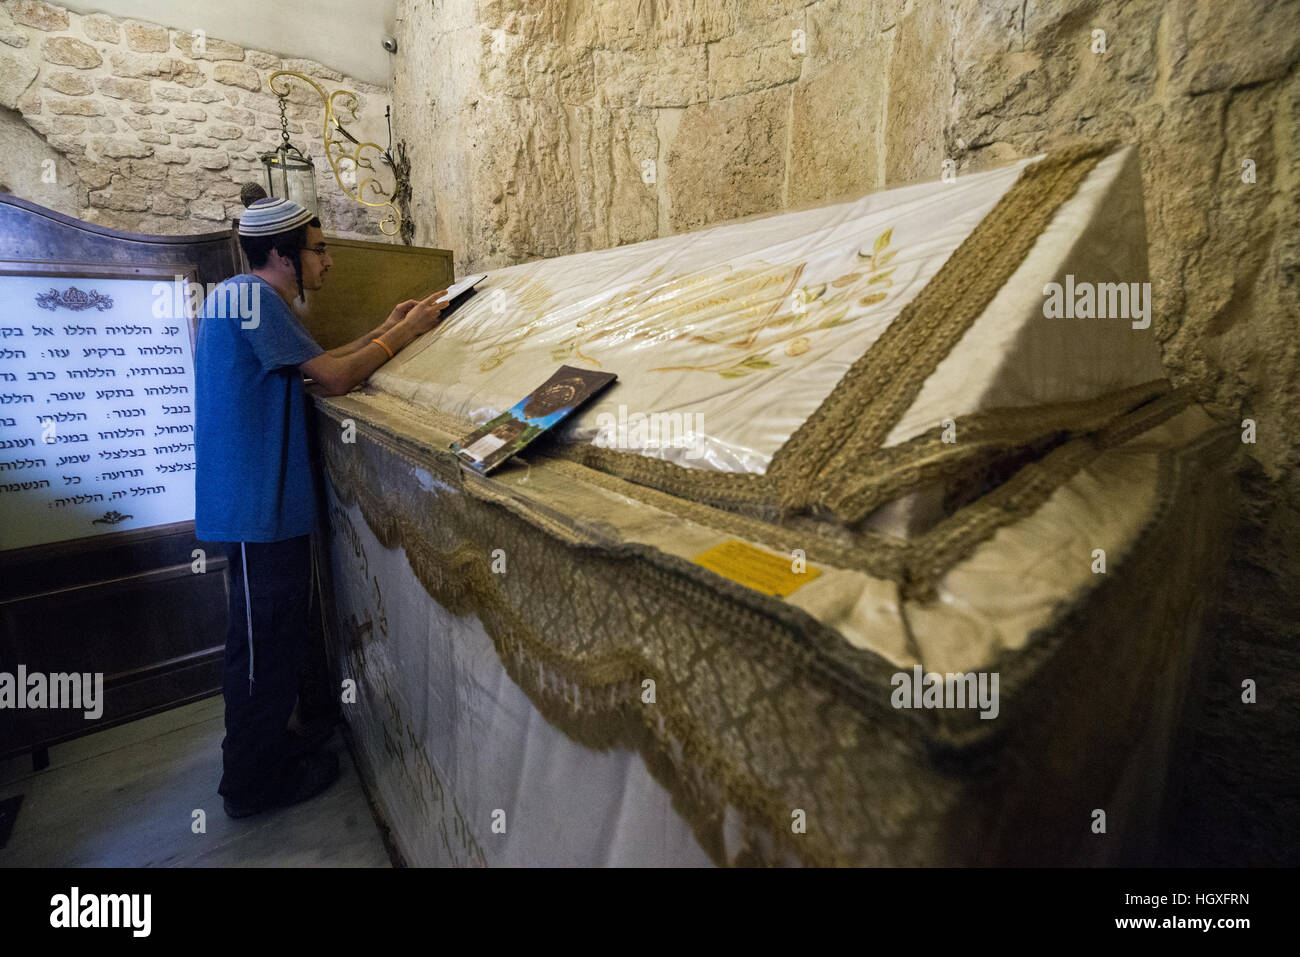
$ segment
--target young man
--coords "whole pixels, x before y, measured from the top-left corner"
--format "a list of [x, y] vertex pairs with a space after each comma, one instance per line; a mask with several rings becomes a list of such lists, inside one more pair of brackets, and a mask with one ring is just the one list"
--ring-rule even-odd
[[299, 739], [288, 730], [307, 650], [308, 611], [313, 581], [310, 536], [315, 526], [317, 491], [308, 453], [308, 418], [302, 376], [311, 377], [324, 395], [344, 395], [439, 320], [441, 292], [398, 304], [383, 324], [348, 345], [325, 352], [295, 317], [290, 303], [320, 288], [332, 264], [317, 217], [300, 205], [281, 199], [264, 199], [250, 205], [239, 225], [239, 240], [253, 272], [232, 277], [212, 291], [199, 318], [195, 360], [196, 538], [225, 544], [231, 581], [224, 681], [226, 738], [223, 742], [223, 775], [219, 788], [227, 815], [241, 817], [306, 800], [327, 788], [338, 776], [338, 755], [317, 747], [333, 733], [330, 726], [315, 741]]

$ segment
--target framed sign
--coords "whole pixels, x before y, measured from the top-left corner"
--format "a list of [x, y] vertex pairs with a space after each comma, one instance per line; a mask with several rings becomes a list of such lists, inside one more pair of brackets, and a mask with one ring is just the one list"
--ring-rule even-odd
[[194, 521], [194, 317], [202, 297], [192, 265], [109, 265], [0, 261], [0, 553]]

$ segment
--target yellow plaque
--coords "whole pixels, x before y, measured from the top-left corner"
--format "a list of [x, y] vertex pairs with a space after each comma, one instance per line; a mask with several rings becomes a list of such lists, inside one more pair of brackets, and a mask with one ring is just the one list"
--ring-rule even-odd
[[728, 540], [694, 557], [695, 563], [744, 586], [771, 596], [786, 597], [821, 574], [820, 570], [808, 565], [802, 553], [793, 553], [787, 557], [772, 553], [738, 540]]

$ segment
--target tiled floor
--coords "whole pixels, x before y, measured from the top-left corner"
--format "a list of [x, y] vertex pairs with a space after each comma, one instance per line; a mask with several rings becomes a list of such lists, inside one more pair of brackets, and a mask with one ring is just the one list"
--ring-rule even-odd
[[[20, 794], [25, 795], [11, 836], [0, 854], [0, 867], [32, 866], [121, 867], [176, 866], [313, 866], [386, 867], [391, 865], [359, 781], [355, 767], [340, 736], [329, 746], [340, 753], [342, 776], [327, 792], [306, 803], [238, 821], [227, 818], [216, 790], [221, 771], [220, 745], [223, 735], [223, 701], [218, 696], [50, 748], [50, 767], [34, 773], [29, 754], [0, 762], [0, 800]], [[205, 811], [205, 833], [194, 833], [195, 810]]]

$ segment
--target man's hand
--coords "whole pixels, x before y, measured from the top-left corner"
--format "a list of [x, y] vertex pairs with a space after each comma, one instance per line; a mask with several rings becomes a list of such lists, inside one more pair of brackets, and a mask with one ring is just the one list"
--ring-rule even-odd
[[410, 329], [415, 336], [421, 335], [433, 329], [438, 323], [440, 315], [447, 304], [436, 301], [446, 293], [446, 289], [442, 289], [412, 305], [406, 313], [402, 321], [406, 327]]
[[385, 322], [381, 325], [379, 334], [381, 335], [390, 329], [402, 320], [419, 301], [411, 299], [400, 303], [395, 306]]
[[400, 303], [394, 310], [394, 316], [401, 312], [401, 317], [386, 333], [384, 340], [386, 350], [370, 344], [342, 357], [324, 353], [299, 365], [300, 372], [319, 383], [322, 395], [343, 395], [366, 379], [389, 358], [389, 352], [398, 353], [418, 337], [437, 325], [446, 303], [436, 302], [446, 291], [439, 290], [423, 300]]

